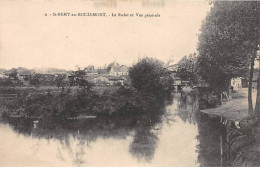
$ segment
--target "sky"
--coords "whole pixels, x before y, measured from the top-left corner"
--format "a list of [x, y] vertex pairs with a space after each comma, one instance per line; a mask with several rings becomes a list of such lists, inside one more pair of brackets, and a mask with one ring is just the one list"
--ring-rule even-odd
[[[82, 67], [93, 65], [100, 67], [115, 61], [121, 64], [130, 66], [135, 63], [141, 58], [145, 56], [156, 58], [165, 62], [171, 59], [175, 64], [185, 55], [196, 52], [199, 30], [202, 22], [205, 18], [211, 7], [208, 1], [198, 0], [194, 1], [188, 0], [185, 1], [175, 0], [73, 0], [1, 0], [0, 5], [0, 68], [4, 68], [8, 69], [19, 66], [28, 68], [43, 67], [53, 67], [67, 69], [73, 69], [77, 66]], [[50, 14], [60, 12], [80, 13], [97, 12], [107, 13], [107, 17], [92, 17], [68, 16], [45, 16], [45, 13]], [[134, 14], [134, 17], [110, 17], [111, 13], [117, 14], [121, 13]], [[159, 14], [160, 17], [145, 18], [136, 16], [136, 13], [144, 14]]]

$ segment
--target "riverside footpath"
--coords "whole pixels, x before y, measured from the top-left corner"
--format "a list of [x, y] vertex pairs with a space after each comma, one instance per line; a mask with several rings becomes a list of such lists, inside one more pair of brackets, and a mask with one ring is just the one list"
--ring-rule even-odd
[[[227, 133], [226, 140], [229, 148], [228, 155], [233, 161], [232, 166], [260, 166], [260, 128], [255, 125], [256, 120], [249, 119], [248, 110], [248, 88], [243, 88], [231, 94], [231, 100], [216, 108], [210, 109], [201, 110], [199, 111], [212, 117], [220, 117], [221, 121], [219, 122], [227, 127]], [[255, 108], [256, 96], [257, 92], [255, 89], [252, 94], [253, 104], [253, 108]]]
[[[244, 88], [240, 89], [234, 93], [231, 94], [232, 99], [229, 102], [223, 103], [223, 105], [216, 108], [211, 109], [201, 110], [202, 113], [206, 113], [207, 114], [221, 116], [232, 121], [240, 121], [248, 117], [248, 90], [247, 88]], [[252, 95], [253, 101], [253, 106], [255, 106], [256, 94], [256, 90], [255, 90]]]

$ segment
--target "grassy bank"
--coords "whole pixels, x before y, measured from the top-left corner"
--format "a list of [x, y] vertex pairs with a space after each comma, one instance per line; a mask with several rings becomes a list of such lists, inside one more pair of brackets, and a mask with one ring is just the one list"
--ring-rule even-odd
[[68, 119], [75, 118], [90, 116], [107, 117], [141, 117], [148, 114], [152, 116], [158, 114], [160, 109], [164, 107], [164, 99], [158, 99], [153, 96], [146, 95], [131, 88], [125, 88], [125, 87], [109, 89], [100, 87], [100, 88], [87, 91], [80, 89], [74, 89], [74, 92], [69, 92], [65, 90], [55, 93], [49, 90], [44, 90], [44, 93], [33, 93], [33, 95], [18, 95], [17, 98], [10, 100], [5, 100], [3, 104], [7, 109], [3, 114], [6, 117], [25, 117], [43, 119], [54, 119], [60, 121]]
[[[208, 114], [213, 115], [221, 116], [227, 119], [234, 121], [240, 121], [248, 117], [248, 94], [247, 96], [248, 91], [246, 88], [242, 88], [236, 92], [231, 94], [232, 98], [232, 100], [216, 108], [210, 109], [201, 110], [201, 112]], [[256, 91], [254, 91], [253, 94], [253, 103], [255, 106]]]
[[[257, 120], [249, 118], [248, 109], [248, 90], [244, 88], [245, 89], [241, 89], [234, 93], [232, 93], [232, 100], [216, 108], [212, 109], [201, 110], [201, 112], [214, 117], [221, 117], [221, 122], [227, 129], [227, 134], [226, 138], [229, 149], [229, 160], [230, 158], [233, 166], [259, 166], [259, 153], [260, 148], [256, 142], [256, 139], [259, 134], [257, 134], [254, 125]], [[253, 91], [253, 104], [255, 107], [256, 92], [257, 91]]]

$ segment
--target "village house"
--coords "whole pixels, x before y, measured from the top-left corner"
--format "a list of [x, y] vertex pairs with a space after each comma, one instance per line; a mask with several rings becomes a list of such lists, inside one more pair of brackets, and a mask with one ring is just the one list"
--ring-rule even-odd
[[100, 86], [106, 86], [111, 85], [109, 86], [120, 85], [124, 85], [124, 79], [119, 77], [109, 75], [103, 74], [105, 75], [100, 75], [94, 76], [91, 82], [92, 82], [97, 85]]
[[30, 83], [30, 81], [33, 75], [31, 72], [32, 71], [26, 70], [19, 70], [17, 75], [19, 80], [25, 85], [29, 85]]
[[113, 63], [113, 64], [110, 69], [109, 71], [109, 75], [113, 76], [117, 76], [128, 75], [128, 67], [124, 65], [120, 65], [117, 63]]
[[124, 79], [120, 77], [111, 76], [108, 78], [109, 80], [110, 85], [114, 85], [112, 86], [117, 85], [124, 85]]
[[[254, 69], [252, 83], [252, 88], [255, 89], [257, 88], [257, 84], [258, 74], [258, 69]], [[247, 88], [248, 86], [249, 81], [248, 83], [248, 77], [245, 78], [242, 78], [241, 80], [241, 84], [242, 88]]]
[[242, 78], [232, 78], [231, 80], [231, 84], [230, 84], [233, 88], [234, 90], [238, 90], [242, 88]]
[[98, 75], [98, 69], [97, 71], [94, 67], [94, 65], [91, 65], [85, 68], [86, 72], [86, 75]]
[[199, 79], [197, 85], [197, 87], [209, 87], [209, 83], [208, 83], [204, 80], [203, 79]]
[[0, 73], [0, 79], [8, 78], [9, 77], [4, 74], [6, 73]]

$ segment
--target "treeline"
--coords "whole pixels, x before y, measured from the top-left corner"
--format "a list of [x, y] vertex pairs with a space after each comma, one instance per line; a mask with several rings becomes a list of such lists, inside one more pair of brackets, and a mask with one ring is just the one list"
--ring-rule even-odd
[[10, 102], [6, 103], [6, 107], [10, 109], [3, 114], [7, 117], [13, 113], [12, 109], [16, 108], [19, 112], [15, 111], [22, 117], [28, 117], [59, 120], [62, 121], [71, 118], [90, 116], [127, 117], [158, 116], [161, 112], [159, 110], [164, 108], [166, 100], [171, 98], [171, 93], [173, 89], [173, 81], [169, 73], [163, 68], [163, 63], [158, 60], [150, 58], [143, 58], [135, 65], [131, 69], [129, 73], [133, 86], [129, 87], [122, 87], [115, 92], [106, 91], [102, 94], [92, 91], [92, 84], [90, 83], [82, 77], [82, 70], [79, 70], [74, 73], [74, 78], [70, 83], [76, 83], [78, 89], [76, 93], [71, 93], [70, 86], [62, 88], [60, 93], [54, 93], [48, 92], [45, 94], [38, 94], [30, 96], [26, 95], [21, 95], [16, 102]]
[[199, 54], [192, 54], [188, 56], [184, 56], [182, 60], [180, 61], [177, 73], [179, 77], [189, 81], [193, 84], [195, 84], [201, 79], [205, 80], [218, 94], [225, 92], [229, 93], [230, 83], [232, 78], [243, 77], [249, 79], [248, 91], [249, 115], [253, 116], [257, 112], [260, 116], [260, 85], [258, 85], [258, 95], [255, 113], [252, 104], [252, 81], [255, 63], [258, 59], [260, 61], [259, 55], [260, 39], [260, 2], [252, 1], [212, 1], [212, 7], [206, 18], [203, 22], [201, 28], [201, 32], [199, 36], [199, 41], [197, 50]]

